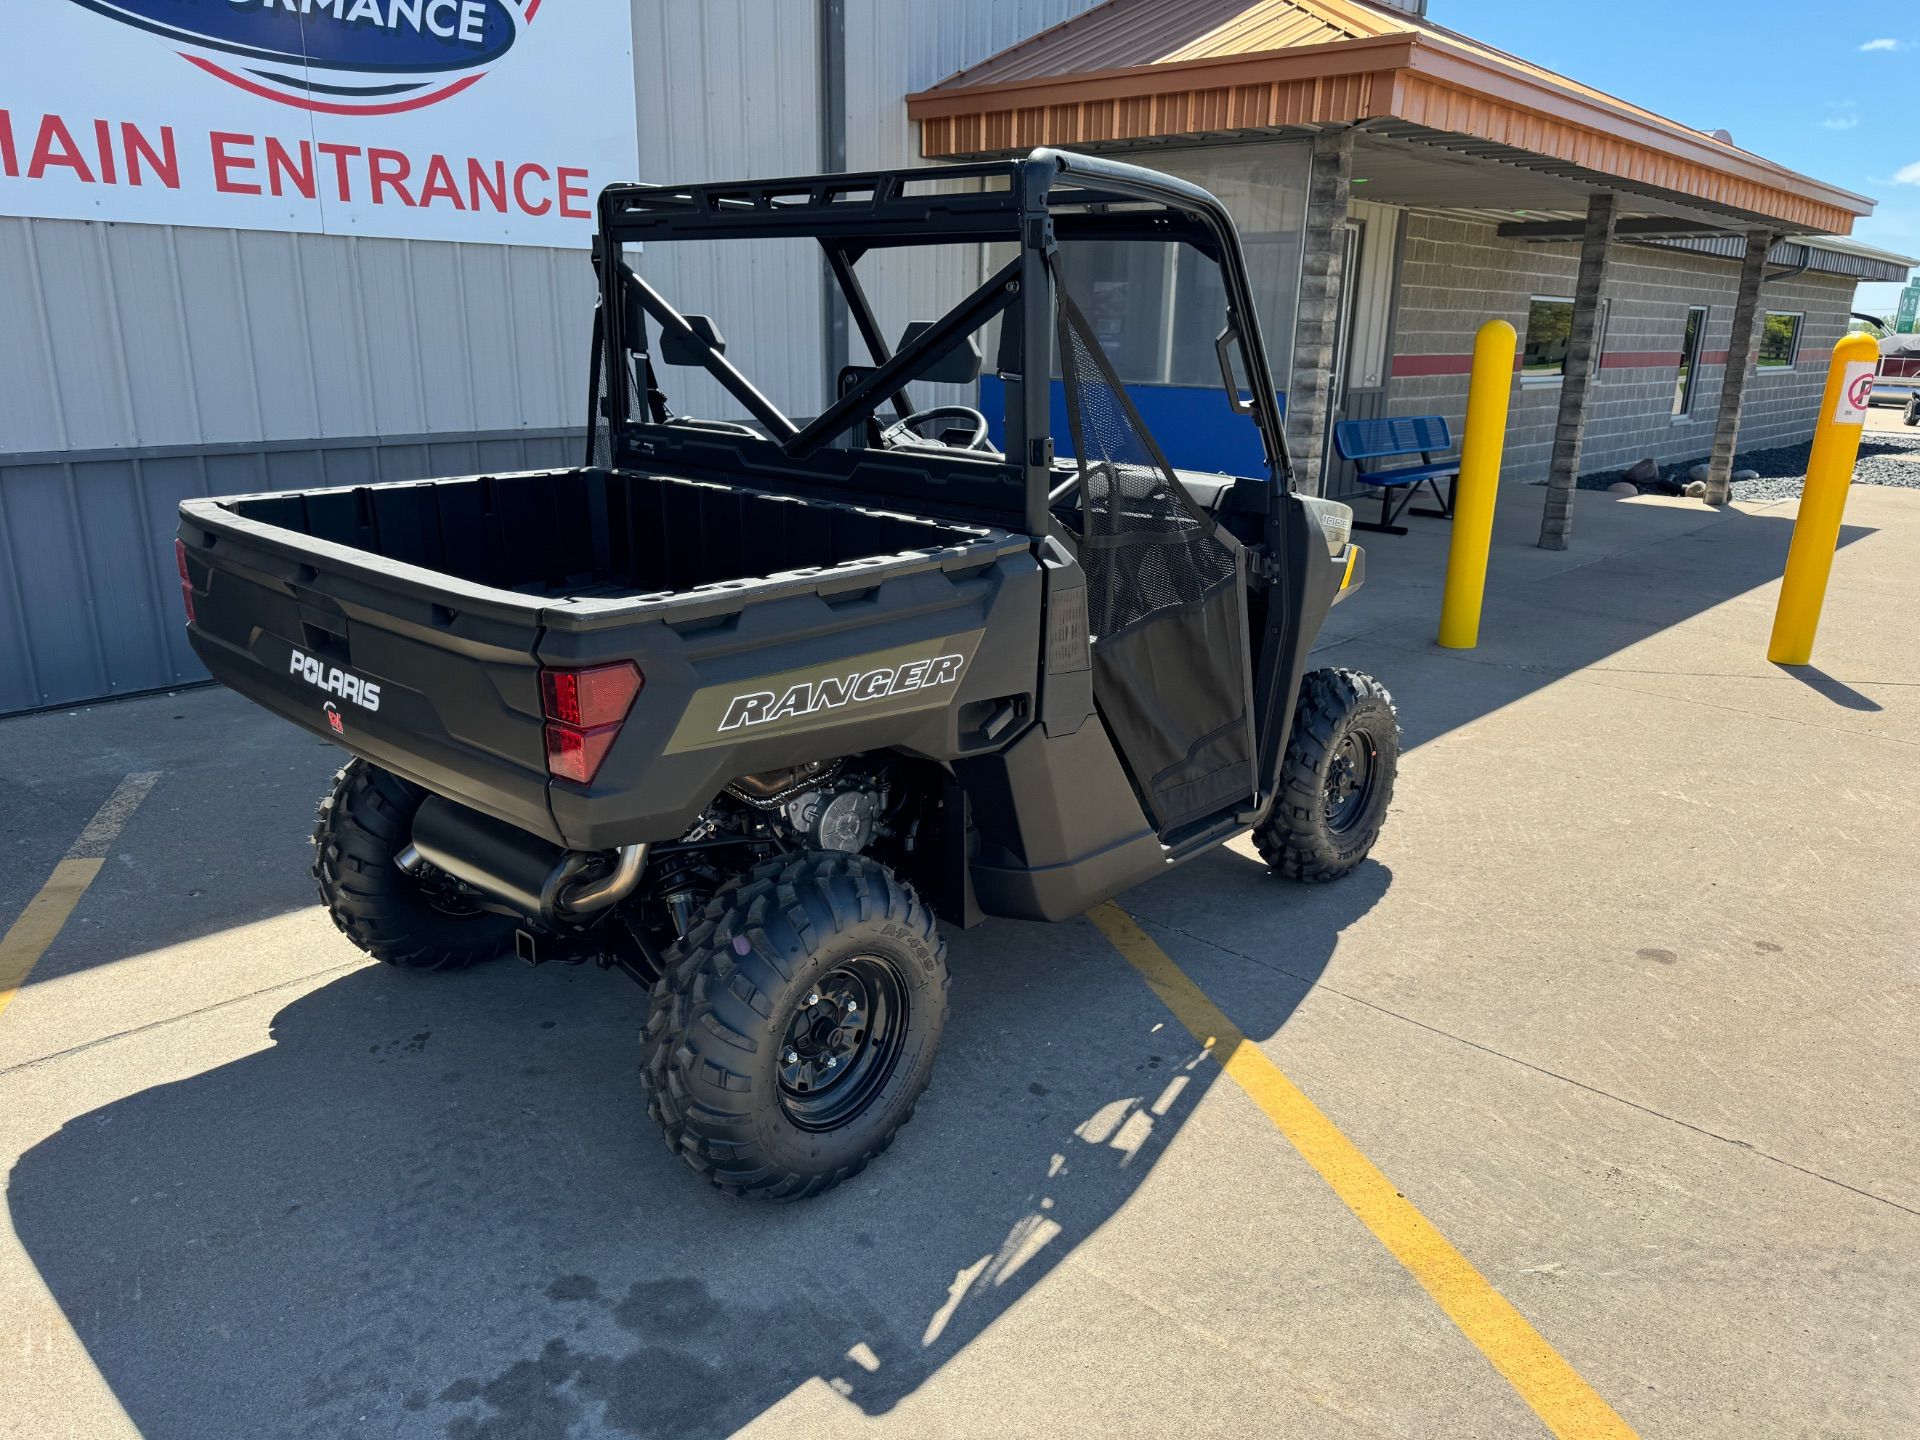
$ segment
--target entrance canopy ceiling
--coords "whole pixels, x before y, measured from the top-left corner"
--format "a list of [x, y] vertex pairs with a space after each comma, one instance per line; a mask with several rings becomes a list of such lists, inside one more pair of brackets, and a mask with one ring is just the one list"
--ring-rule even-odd
[[1374, 177], [1357, 155], [1355, 174], [1377, 185], [1365, 198], [1438, 208], [1577, 215], [1595, 190], [1610, 190], [1638, 201], [1630, 213], [1682, 217], [1724, 227], [1763, 226], [1783, 232], [1846, 234], [1874, 201], [1786, 169], [1733, 144], [1405, 13], [1357, 0], [1110, 0], [907, 99], [927, 158], [974, 156], [1046, 146], [1091, 148], [1232, 139], [1353, 125], [1382, 140]]

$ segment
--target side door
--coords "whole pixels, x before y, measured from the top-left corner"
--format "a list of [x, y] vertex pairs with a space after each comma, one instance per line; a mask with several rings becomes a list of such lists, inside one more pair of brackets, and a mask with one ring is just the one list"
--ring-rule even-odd
[[1095, 704], [1158, 834], [1166, 841], [1253, 801], [1257, 785], [1245, 555], [1241, 546], [1173, 469], [1139, 414], [1075, 288], [1071, 266], [1056, 270], [1058, 347], [1069, 439], [1078, 469], [1078, 557], [1085, 574]]

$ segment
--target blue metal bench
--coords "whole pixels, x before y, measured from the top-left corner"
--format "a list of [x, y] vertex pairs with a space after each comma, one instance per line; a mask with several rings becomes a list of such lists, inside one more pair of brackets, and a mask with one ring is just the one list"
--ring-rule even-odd
[[[1377, 522], [1354, 521], [1354, 528], [1393, 534], [1407, 534], [1407, 527], [1395, 523], [1403, 513], [1444, 518], [1452, 517], [1454, 484], [1459, 474], [1459, 459], [1434, 458], [1453, 446], [1445, 417], [1434, 415], [1339, 421], [1334, 428], [1335, 448], [1342, 458], [1355, 464], [1357, 481], [1380, 488], [1381, 516]], [[1439, 509], [1407, 509], [1423, 486], [1432, 490]], [[1392, 459], [1418, 455], [1421, 463], [1388, 468], [1371, 468], [1366, 462]], [[1448, 481], [1444, 493], [1439, 482]]]

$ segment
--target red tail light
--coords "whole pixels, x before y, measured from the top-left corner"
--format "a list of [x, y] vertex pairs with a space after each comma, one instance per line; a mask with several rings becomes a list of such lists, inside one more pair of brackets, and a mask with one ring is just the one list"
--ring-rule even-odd
[[540, 678], [544, 715], [547, 764], [551, 775], [585, 785], [591, 783], [644, 684], [644, 676], [634, 663], [626, 661], [578, 670], [542, 670]]
[[190, 625], [196, 621], [192, 584], [187, 562], [187, 555], [184, 542], [177, 538], [175, 542], [177, 567], [181, 584], [181, 589], [187, 619]]

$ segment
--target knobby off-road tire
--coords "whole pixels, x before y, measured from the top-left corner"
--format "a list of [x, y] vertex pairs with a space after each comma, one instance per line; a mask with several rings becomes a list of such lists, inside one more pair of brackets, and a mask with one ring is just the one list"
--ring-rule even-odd
[[413, 816], [428, 792], [358, 757], [337, 772], [332, 791], [320, 804], [313, 839], [315, 854], [312, 872], [322, 901], [338, 929], [365, 953], [388, 965], [413, 970], [460, 970], [511, 951], [514, 925], [510, 918], [464, 907], [450, 898], [438, 900], [394, 864], [394, 855], [410, 841]]
[[1400, 746], [1397, 714], [1388, 691], [1369, 674], [1345, 669], [1322, 669], [1307, 674], [1303, 680], [1280, 776], [1280, 792], [1271, 815], [1253, 834], [1262, 859], [1280, 876], [1302, 882], [1327, 882], [1349, 873], [1364, 860], [1378, 837], [1391, 798]]
[[717, 892], [688, 936], [669, 949], [641, 1041], [648, 1108], [672, 1151], [715, 1185], [735, 1195], [784, 1200], [814, 1196], [860, 1171], [890, 1144], [927, 1085], [946, 1014], [948, 972], [934, 917], [909, 886], [879, 863], [859, 855], [812, 851], [769, 859]]

